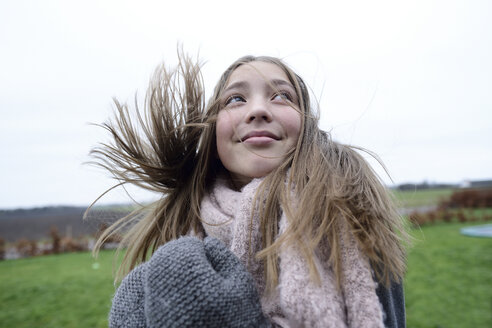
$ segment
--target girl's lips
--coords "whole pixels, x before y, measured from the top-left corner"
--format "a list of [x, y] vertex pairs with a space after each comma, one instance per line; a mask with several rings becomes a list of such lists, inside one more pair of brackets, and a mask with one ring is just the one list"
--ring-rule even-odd
[[275, 141], [276, 139], [273, 138], [268, 136], [253, 136], [243, 140], [243, 144], [244, 143], [252, 145], [266, 145], [271, 143]]
[[246, 134], [246, 135], [241, 138], [241, 142], [252, 143], [262, 143], [275, 141], [281, 139], [276, 135], [268, 131], [253, 131]]

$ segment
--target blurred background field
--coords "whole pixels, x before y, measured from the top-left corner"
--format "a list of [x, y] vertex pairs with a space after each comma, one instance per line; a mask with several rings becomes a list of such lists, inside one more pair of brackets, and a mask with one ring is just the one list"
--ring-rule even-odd
[[408, 261], [408, 270], [405, 280], [405, 285], [407, 320], [407, 327], [459, 328], [464, 327], [492, 327], [492, 238], [481, 238], [464, 236], [460, 234], [460, 228], [484, 223], [439, 223], [411, 230], [415, 239], [414, 246], [410, 251]]
[[4, 328], [19, 327], [108, 327], [107, 319], [114, 290], [112, 275], [112, 263], [113, 251], [103, 251], [96, 262], [88, 252], [51, 255], [0, 262], [0, 327]]
[[453, 188], [436, 188], [438, 189], [431, 188], [433, 189], [413, 190], [406, 190], [402, 191], [398, 190], [394, 190], [393, 193], [396, 199], [399, 203], [398, 205], [403, 208], [418, 208], [422, 207], [435, 206], [441, 201], [446, 199], [452, 194], [455, 189]]
[[[453, 189], [394, 192], [405, 208], [426, 208], [426, 212], [410, 212], [408, 216], [415, 245], [409, 250], [408, 271], [405, 280], [407, 327], [438, 327], [443, 328], [492, 327], [492, 238], [478, 238], [461, 235], [460, 228], [492, 223], [492, 207], [458, 208], [451, 206], [449, 200], [456, 198]], [[0, 327], [107, 327], [107, 317], [114, 291], [112, 271], [114, 251], [106, 250], [101, 253], [98, 260], [93, 259], [89, 252], [69, 253], [10, 260], [0, 262]]]

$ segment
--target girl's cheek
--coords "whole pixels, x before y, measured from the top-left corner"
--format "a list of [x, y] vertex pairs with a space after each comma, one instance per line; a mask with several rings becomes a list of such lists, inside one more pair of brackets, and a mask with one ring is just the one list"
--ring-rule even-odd
[[224, 126], [235, 127], [241, 120], [241, 111], [237, 110], [228, 110], [224, 109], [219, 112], [217, 123], [218, 125], [219, 123]]
[[233, 131], [234, 120], [230, 112], [224, 109], [219, 112], [219, 113], [217, 117], [216, 126], [216, 132], [217, 138], [223, 138], [227, 137], [231, 135], [231, 131]]

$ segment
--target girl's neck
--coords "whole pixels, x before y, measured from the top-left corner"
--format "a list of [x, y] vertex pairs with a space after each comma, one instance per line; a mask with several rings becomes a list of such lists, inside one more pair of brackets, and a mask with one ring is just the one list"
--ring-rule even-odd
[[239, 176], [229, 171], [225, 171], [228, 173], [226, 175], [229, 183], [229, 187], [234, 190], [237, 191], [241, 191], [242, 188], [250, 182], [252, 181], [252, 178], [250, 178], [243, 176]]

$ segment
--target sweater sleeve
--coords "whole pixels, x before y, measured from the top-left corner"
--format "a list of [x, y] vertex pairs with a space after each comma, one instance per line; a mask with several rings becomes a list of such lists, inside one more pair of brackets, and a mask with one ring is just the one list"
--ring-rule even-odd
[[138, 328], [142, 328], [147, 327], [144, 311], [144, 299], [143, 278], [145, 274], [146, 264], [142, 264], [131, 271], [123, 280], [115, 294], [109, 316], [109, 328], [129, 328], [133, 327]]
[[154, 254], [148, 263], [147, 271], [144, 276], [145, 308], [146, 323], [151, 327], [270, 327], [261, 310], [261, 305], [254, 284], [253, 279], [234, 254], [227, 249], [225, 245], [216, 239], [208, 237], [203, 241], [192, 237], [183, 237], [160, 247]]
[[183, 237], [159, 247], [149, 261], [137, 267], [123, 280], [114, 297], [109, 319], [110, 328], [143, 327], [258, 327], [266, 328], [271, 326], [261, 311], [261, 305], [251, 276], [236, 257], [218, 240], [208, 237], [203, 241], [193, 237]]

